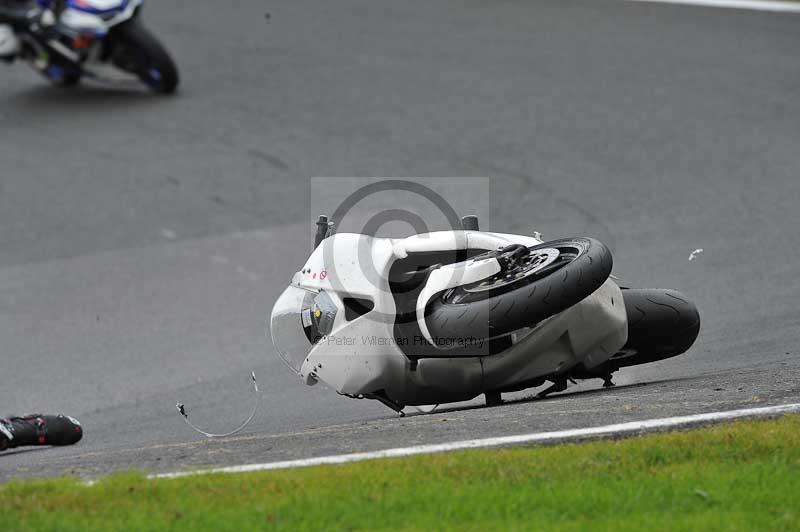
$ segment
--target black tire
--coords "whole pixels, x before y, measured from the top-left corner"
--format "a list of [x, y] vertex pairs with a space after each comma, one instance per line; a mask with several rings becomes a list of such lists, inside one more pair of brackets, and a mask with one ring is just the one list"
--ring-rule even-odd
[[576, 304], [597, 290], [609, 278], [613, 263], [611, 252], [603, 243], [591, 238], [570, 238], [552, 241], [528, 248], [532, 257], [535, 252], [552, 248], [559, 250], [561, 262], [496, 290], [470, 294], [469, 287], [456, 287], [436, 297], [429, 303], [426, 323], [433, 338], [492, 338], [531, 326]]
[[68, 89], [76, 87], [80, 82], [83, 75], [79, 72], [72, 71], [64, 74], [64, 75], [60, 80], [56, 81], [51, 79], [51, 81], [56, 87]]
[[626, 289], [622, 290], [628, 321], [628, 339], [619, 358], [612, 359], [619, 368], [657, 361], [682, 354], [692, 346], [700, 331], [700, 315], [695, 305], [685, 296], [678, 291], [665, 289]]
[[[82, 78], [82, 73], [79, 68], [70, 65], [55, 63], [57, 64], [52, 64], [46, 69], [39, 72], [55, 87], [67, 89], [76, 87], [80, 82]], [[54, 77], [49, 73], [50, 68], [57, 68], [61, 70], [60, 76]]]
[[179, 75], [175, 63], [164, 47], [138, 20], [134, 19], [115, 28], [113, 37], [114, 47], [112, 59], [117, 67], [135, 74], [149, 87], [155, 92], [163, 94], [171, 94], [175, 91], [179, 83]]

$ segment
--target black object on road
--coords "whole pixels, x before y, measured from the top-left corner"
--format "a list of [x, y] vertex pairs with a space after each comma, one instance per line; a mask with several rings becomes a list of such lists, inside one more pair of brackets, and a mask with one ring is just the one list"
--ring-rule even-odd
[[83, 433], [82, 425], [74, 418], [63, 415], [51, 415], [33, 414], [19, 417], [0, 418], [0, 451], [21, 446], [40, 445], [62, 446], [74, 444], [81, 440]]

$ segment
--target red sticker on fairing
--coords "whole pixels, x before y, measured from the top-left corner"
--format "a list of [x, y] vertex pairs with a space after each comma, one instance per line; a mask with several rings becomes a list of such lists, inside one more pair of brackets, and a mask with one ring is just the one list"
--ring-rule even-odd
[[322, 270], [320, 273], [320, 280], [325, 280], [327, 276], [327, 274], [326, 270]]

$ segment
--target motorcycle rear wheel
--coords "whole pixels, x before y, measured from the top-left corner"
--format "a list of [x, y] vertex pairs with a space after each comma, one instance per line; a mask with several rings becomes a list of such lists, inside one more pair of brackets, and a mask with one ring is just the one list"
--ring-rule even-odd
[[697, 307], [684, 295], [676, 290], [660, 289], [622, 289], [628, 321], [628, 339], [622, 351], [610, 360], [619, 368], [648, 363], [673, 357], [682, 354], [692, 346], [699, 334], [701, 321]]

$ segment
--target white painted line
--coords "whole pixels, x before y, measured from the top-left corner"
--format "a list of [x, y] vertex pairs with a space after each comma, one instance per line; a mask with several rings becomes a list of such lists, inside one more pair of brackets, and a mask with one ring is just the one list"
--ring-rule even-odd
[[758, 408], [737, 410], [631, 422], [597, 427], [472, 440], [390, 449], [378, 451], [329, 456], [259, 464], [252, 464], [204, 470], [153, 475], [148, 478], [157, 479], [171, 479], [189, 476], [217, 473], [240, 473], [347, 463], [384, 458], [403, 457], [468, 449], [494, 447], [535, 443], [571, 441], [593, 438], [630, 434], [638, 434], [666, 429], [745, 418], [764, 417], [800, 412], [800, 403]]
[[709, 7], [764, 11], [777, 12], [781, 12], [800, 13], [800, 3], [791, 1], [775, 0], [631, 0], [629, 1], [642, 2], [667, 3], [674, 4]]

